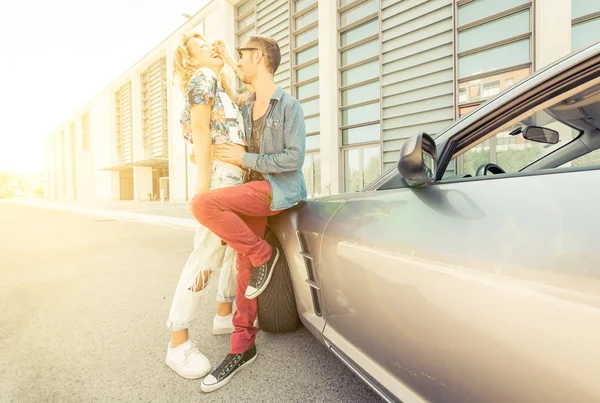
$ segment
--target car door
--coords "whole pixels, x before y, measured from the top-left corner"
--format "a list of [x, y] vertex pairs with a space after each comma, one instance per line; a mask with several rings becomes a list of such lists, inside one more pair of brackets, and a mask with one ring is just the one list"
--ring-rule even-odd
[[374, 380], [397, 396], [414, 395], [436, 402], [471, 401], [592, 401], [600, 396], [595, 377], [600, 369], [600, 347], [597, 339], [600, 334], [600, 271], [598, 265], [597, 241], [600, 237], [600, 226], [589, 225], [600, 197], [600, 187], [581, 185], [600, 181], [600, 171], [587, 171], [436, 185], [422, 190], [410, 188], [366, 193], [349, 201], [334, 216], [325, 233], [322, 254], [321, 287], [327, 321], [324, 336]]
[[[600, 165], [564, 168], [483, 177], [442, 180], [426, 188], [399, 187], [365, 192], [347, 201], [333, 216], [323, 235], [319, 273], [325, 320], [324, 337], [334, 351], [387, 396], [404, 401], [471, 402], [600, 401], [600, 387], [596, 381], [600, 368], [600, 254], [597, 247], [600, 231], [597, 207], [600, 196]], [[512, 153], [499, 156], [512, 159], [515, 170], [536, 154], [515, 141]], [[495, 133], [497, 147], [489, 154], [496, 155], [505, 151], [503, 140], [512, 117], [507, 115]], [[464, 146], [478, 162], [486, 146], [479, 138]], [[582, 141], [579, 137], [565, 141], [574, 150]], [[464, 154], [457, 166], [470, 162]], [[528, 119], [539, 109], [532, 105]], [[545, 154], [552, 156], [551, 150], [540, 146]]]

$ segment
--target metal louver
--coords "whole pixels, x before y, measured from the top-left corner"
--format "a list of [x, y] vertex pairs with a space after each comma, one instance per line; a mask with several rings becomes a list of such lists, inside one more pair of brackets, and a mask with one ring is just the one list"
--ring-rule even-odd
[[161, 58], [152, 64], [141, 74], [142, 102], [143, 130], [143, 144], [145, 152], [145, 159], [164, 158], [168, 156], [167, 102], [166, 63], [166, 58]]
[[90, 147], [90, 126], [89, 111], [82, 116], [82, 148], [87, 151]]
[[70, 149], [71, 153], [70, 157], [71, 161], [71, 177], [73, 193], [73, 198], [77, 200], [77, 173], [76, 150], [76, 127], [74, 122], [70, 126]]
[[124, 164], [131, 163], [133, 159], [132, 146], [132, 112], [131, 89], [131, 82], [129, 82], [122, 86], [115, 94], [116, 137], [116, 151], [119, 156], [119, 163]]

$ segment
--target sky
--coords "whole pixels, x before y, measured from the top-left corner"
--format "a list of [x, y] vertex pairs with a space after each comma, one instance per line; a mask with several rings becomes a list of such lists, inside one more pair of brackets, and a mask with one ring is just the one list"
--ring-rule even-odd
[[43, 140], [49, 133], [168, 36], [187, 20], [181, 13], [194, 14], [209, 0], [38, 0], [24, 1], [8, 0], [0, 2], [0, 171], [7, 170], [27, 174], [41, 172], [44, 166]]

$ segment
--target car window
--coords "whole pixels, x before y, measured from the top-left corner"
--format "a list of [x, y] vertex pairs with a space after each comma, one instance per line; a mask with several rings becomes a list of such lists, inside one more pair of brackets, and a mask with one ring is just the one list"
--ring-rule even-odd
[[[520, 121], [505, 127], [484, 141], [475, 145], [453, 160], [453, 168], [450, 175], [467, 175], [476, 176], [478, 168], [488, 163], [496, 164], [506, 173], [518, 172], [532, 163], [566, 145], [579, 135], [579, 131], [555, 119], [545, 110], [541, 110], [526, 117]], [[524, 139], [523, 132], [527, 126], [536, 126], [556, 130], [559, 134], [559, 141], [555, 144], [546, 144]]]
[[562, 165], [560, 168], [577, 167], [575, 168], [584, 167], [600, 166], [600, 148], [595, 150], [577, 158]]

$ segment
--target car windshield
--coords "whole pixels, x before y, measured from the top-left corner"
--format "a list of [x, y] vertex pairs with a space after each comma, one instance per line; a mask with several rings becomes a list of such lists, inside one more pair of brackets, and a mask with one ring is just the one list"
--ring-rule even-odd
[[[533, 114], [522, 120], [505, 127], [491, 137], [471, 148], [455, 160], [457, 172], [463, 175], [469, 174], [475, 176], [478, 168], [487, 163], [492, 163], [501, 167], [504, 172], [518, 172], [532, 163], [564, 146], [580, 135], [580, 131], [554, 118], [549, 109], [544, 109]], [[533, 126], [558, 131], [558, 143], [550, 144], [529, 140], [524, 137], [525, 128]]]

